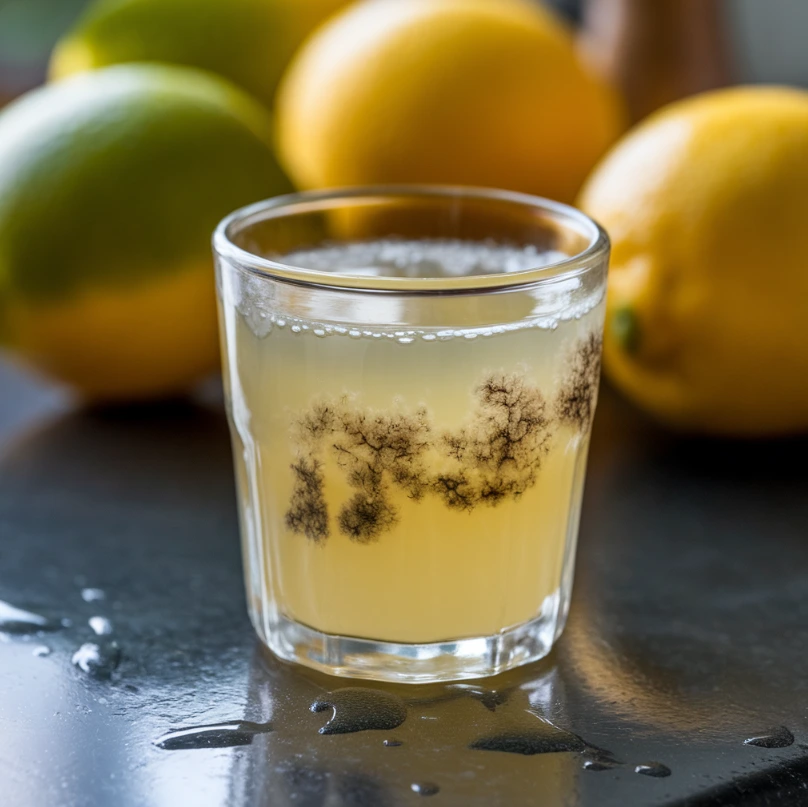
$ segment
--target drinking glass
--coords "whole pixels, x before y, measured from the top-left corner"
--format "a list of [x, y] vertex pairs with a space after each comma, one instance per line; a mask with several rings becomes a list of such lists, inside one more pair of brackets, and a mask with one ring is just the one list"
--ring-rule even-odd
[[339, 675], [400, 682], [427, 682], [489, 676], [545, 656], [562, 630], [568, 613], [588, 443], [599, 380], [608, 238], [594, 222], [570, 207], [526, 195], [488, 189], [401, 186], [329, 190], [278, 197], [235, 212], [221, 223], [214, 236], [225, 390], [234, 451], [248, 606], [258, 635], [278, 657]]

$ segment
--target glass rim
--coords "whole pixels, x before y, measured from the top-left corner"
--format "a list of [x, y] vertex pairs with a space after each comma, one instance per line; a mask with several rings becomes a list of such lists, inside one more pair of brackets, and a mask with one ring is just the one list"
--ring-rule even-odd
[[[215, 254], [264, 279], [306, 286], [353, 292], [415, 294], [445, 294], [508, 290], [576, 277], [587, 272], [608, 254], [610, 246], [608, 234], [596, 221], [572, 206], [541, 197], [519, 192], [483, 187], [451, 185], [396, 184], [355, 186], [302, 191], [273, 197], [239, 208], [223, 219], [215, 229], [212, 241]], [[362, 198], [377, 199], [399, 197], [486, 200], [519, 204], [539, 210], [556, 222], [569, 228], [574, 224], [590, 238], [587, 246], [575, 255], [537, 267], [505, 273], [440, 277], [409, 277], [363, 276], [309, 269], [259, 256], [237, 245], [232, 239], [234, 228], [250, 223], [291, 214], [298, 205]]]

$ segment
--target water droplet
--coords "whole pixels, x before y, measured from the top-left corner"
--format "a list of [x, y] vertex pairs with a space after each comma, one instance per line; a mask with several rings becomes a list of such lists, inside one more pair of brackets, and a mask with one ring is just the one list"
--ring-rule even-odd
[[759, 735], [744, 740], [744, 744], [754, 746], [772, 749], [773, 748], [781, 748], [791, 746], [794, 742], [794, 737], [790, 730], [783, 726], [779, 726], [771, 729]]
[[34, 656], [39, 657], [44, 657], [49, 656], [52, 652], [51, 648], [45, 645], [41, 645], [34, 647], [32, 652]]
[[112, 622], [107, 618], [103, 616], [93, 616], [87, 622], [96, 635], [102, 636], [111, 634], [113, 630]]
[[441, 790], [437, 784], [427, 782], [415, 783], [411, 784], [411, 790], [415, 793], [422, 796], [431, 796], [436, 794]]
[[475, 685], [463, 684], [452, 684], [449, 688], [461, 691], [476, 699], [489, 711], [494, 712], [498, 706], [502, 706], [507, 702], [509, 693], [504, 691], [489, 690]]
[[623, 766], [624, 763], [616, 759], [611, 751], [588, 744], [585, 753], [586, 758], [582, 766], [587, 770], [600, 771], [614, 769]]
[[403, 741], [395, 739], [385, 739], [382, 744], [386, 747], [399, 747], [403, 745]]
[[584, 769], [598, 772], [613, 769], [618, 766], [614, 763], [611, 763], [598, 759], [586, 759], [583, 764]]
[[579, 736], [558, 727], [542, 718], [532, 714], [532, 720], [525, 727], [481, 738], [473, 742], [469, 747], [475, 750], [496, 751], [526, 755], [563, 752], [582, 752], [587, 750], [588, 746]]
[[18, 608], [0, 600], [0, 633], [20, 635], [28, 635], [43, 631], [51, 631], [58, 630], [63, 626], [60, 621], [49, 619], [41, 615]]
[[207, 748], [226, 748], [239, 746], [250, 745], [256, 735], [270, 732], [272, 728], [271, 723], [258, 723], [250, 721], [235, 721], [189, 727], [171, 731], [163, 735], [154, 741], [154, 745], [164, 750], [191, 750]]
[[72, 655], [72, 663], [86, 673], [98, 679], [109, 679], [120, 663], [121, 653], [119, 646], [114, 642], [106, 642], [104, 643], [85, 643]]
[[636, 765], [634, 769], [636, 773], [657, 778], [663, 778], [671, 775], [671, 769], [659, 762], [649, 762]]
[[82, 599], [86, 602], [92, 602], [101, 601], [106, 598], [105, 592], [99, 588], [84, 588], [81, 593]]
[[348, 733], [366, 730], [388, 730], [395, 729], [403, 723], [407, 715], [406, 705], [399, 697], [382, 690], [360, 687], [347, 687], [327, 693], [313, 702], [310, 709], [313, 713], [333, 709], [333, 716], [319, 731], [320, 735]]

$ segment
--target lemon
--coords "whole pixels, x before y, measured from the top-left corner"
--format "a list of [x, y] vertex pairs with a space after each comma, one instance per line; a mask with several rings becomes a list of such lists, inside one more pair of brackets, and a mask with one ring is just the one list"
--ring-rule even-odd
[[658, 417], [684, 429], [722, 434], [761, 435], [804, 430], [808, 425], [808, 217], [808, 93], [796, 89], [753, 87], [714, 92], [667, 107], [627, 135], [596, 169], [580, 196], [580, 206], [608, 229], [613, 245], [604, 349], [605, 369], [616, 385]]
[[577, 57], [571, 32], [549, 11], [527, 0], [408, 0], [404, 2], [365, 0], [347, 8], [319, 29], [298, 52], [278, 90], [277, 125], [281, 158], [297, 185], [311, 187], [390, 182], [434, 182], [495, 186], [570, 200], [592, 166], [622, 130], [622, 110], [614, 93], [589, 72]]
[[272, 102], [277, 83], [292, 54], [308, 34], [330, 14], [345, 4], [347, 0], [96, 0], [57, 46], [53, 54], [50, 71], [51, 77], [57, 79], [76, 73], [123, 62], [165, 62], [197, 67], [221, 74], [268, 104]]
[[0, 112], [0, 342], [30, 364], [93, 399], [130, 399], [179, 392], [217, 365], [217, 332], [210, 235], [218, 220], [237, 206], [288, 190], [288, 181], [277, 166], [271, 145], [271, 121], [262, 106], [221, 78], [188, 68], [124, 65], [80, 76], [35, 91]]

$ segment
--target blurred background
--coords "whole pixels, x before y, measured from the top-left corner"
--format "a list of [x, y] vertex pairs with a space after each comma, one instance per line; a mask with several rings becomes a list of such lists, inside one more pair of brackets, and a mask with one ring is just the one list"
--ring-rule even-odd
[[[728, 43], [736, 64], [736, 77], [739, 82], [770, 82], [808, 85], [808, 52], [804, 35], [808, 27], [808, 5], [802, 0], [725, 0], [719, 5], [726, 17]], [[90, 0], [0, 0], [0, 96], [6, 100], [44, 81], [51, 49], [59, 38], [78, 17]], [[547, 0], [574, 23], [580, 25], [587, 0]], [[702, 14], [712, 0], [675, 0], [676, 4], [688, 7], [693, 14]], [[602, 5], [615, 7], [620, 4], [606, 0]], [[670, 5], [669, 0], [663, 0], [657, 5]], [[590, 0], [591, 5], [600, 0]]]
[[808, 273], [806, 269], [808, 196], [808, 4], [803, 0], [297, 0], [0, 0], [0, 105], [24, 95], [0, 114], [0, 344], [14, 361], [87, 401], [128, 403], [182, 394], [216, 373], [218, 342], [209, 235], [220, 219], [238, 206], [298, 189], [408, 182], [488, 186], [533, 194], [576, 205], [606, 228], [613, 244], [604, 336], [604, 377], [658, 421], [687, 431], [749, 437], [788, 434], [808, 430]]

